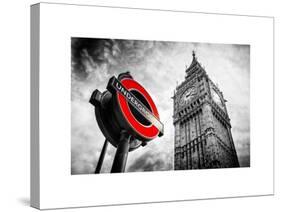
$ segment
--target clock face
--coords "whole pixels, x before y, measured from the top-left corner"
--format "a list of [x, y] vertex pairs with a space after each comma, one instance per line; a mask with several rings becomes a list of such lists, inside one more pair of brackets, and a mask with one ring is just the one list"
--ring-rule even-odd
[[215, 89], [213, 87], [212, 89], [212, 97], [216, 104], [222, 108], [223, 110], [223, 104], [221, 99], [219, 95]]
[[189, 102], [196, 93], [196, 90], [194, 86], [193, 86], [189, 88], [182, 94], [182, 95], [180, 99], [180, 105], [183, 105]]

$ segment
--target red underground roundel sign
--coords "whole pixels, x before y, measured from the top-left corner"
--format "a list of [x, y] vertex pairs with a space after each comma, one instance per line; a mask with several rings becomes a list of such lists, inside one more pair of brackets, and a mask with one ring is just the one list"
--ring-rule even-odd
[[108, 89], [111, 91], [115, 90], [118, 106], [122, 115], [131, 128], [136, 134], [145, 139], [148, 140], [154, 139], [155, 137], [163, 135], [164, 125], [160, 122], [158, 110], [156, 106], [148, 92], [141, 86], [138, 82], [131, 78], [124, 78], [119, 81], [116, 77], [112, 77], [109, 82]]

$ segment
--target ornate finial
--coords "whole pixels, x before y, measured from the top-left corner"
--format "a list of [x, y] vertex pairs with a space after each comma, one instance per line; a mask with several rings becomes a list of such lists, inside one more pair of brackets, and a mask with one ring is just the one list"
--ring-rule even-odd
[[193, 58], [195, 58], [195, 51], [193, 49], [192, 54]]

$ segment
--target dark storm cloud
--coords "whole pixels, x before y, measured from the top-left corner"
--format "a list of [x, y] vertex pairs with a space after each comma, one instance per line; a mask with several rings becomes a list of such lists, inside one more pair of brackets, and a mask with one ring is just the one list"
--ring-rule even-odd
[[[189, 65], [192, 59], [191, 51], [196, 49], [198, 60], [202, 63], [211, 79], [218, 83], [228, 101], [227, 105], [231, 120], [233, 137], [241, 166], [248, 166], [250, 162], [249, 99], [249, 46], [241, 45], [230, 45], [172, 42], [125, 40], [81, 38], [72, 38], [71, 47], [72, 51], [71, 72], [71, 166], [72, 174], [80, 174], [93, 173], [105, 138], [100, 131], [95, 119], [93, 106], [88, 103], [90, 96], [94, 89], [104, 90], [110, 77], [129, 70], [136, 79], [141, 82], [152, 96], [158, 108], [161, 120], [165, 126], [165, 135], [150, 142], [146, 146], [129, 153], [126, 171], [173, 170], [174, 142], [173, 110], [171, 97], [176, 86], [176, 82], [182, 82], [184, 78], [184, 71], [185, 65]], [[101, 172], [106, 173], [110, 171], [116, 149], [109, 144]]]
[[72, 56], [72, 60], [73, 72], [82, 79], [87, 78], [89, 74], [88, 70], [89, 66], [95, 69], [103, 64], [105, 64], [109, 63], [109, 59], [106, 56], [107, 52], [112, 52], [113, 48], [113, 42], [112, 40], [83, 38], [72, 38], [71, 40]]
[[[77, 38], [72, 38], [71, 42], [72, 54], [72, 72], [77, 76], [83, 80], [89, 76], [91, 72], [98, 69], [103, 66], [106, 66], [108, 72], [113, 73], [119, 70], [123, 72], [127, 70], [130, 66], [134, 66], [138, 70], [145, 68], [146, 64], [149, 60], [151, 55], [166, 51], [168, 49], [174, 47], [174, 42], [143, 41], [137, 40], [122, 40], [118, 39], [114, 40], [108, 39]], [[164, 63], [160, 61], [154, 61], [157, 63], [156, 66], [160, 66]]]
[[161, 153], [153, 152], [149, 151], [142, 155], [142, 157], [137, 158], [129, 167], [127, 171], [131, 172], [142, 171], [160, 171], [171, 170], [173, 167], [173, 162], [171, 158], [171, 155], [168, 155], [168, 153]]

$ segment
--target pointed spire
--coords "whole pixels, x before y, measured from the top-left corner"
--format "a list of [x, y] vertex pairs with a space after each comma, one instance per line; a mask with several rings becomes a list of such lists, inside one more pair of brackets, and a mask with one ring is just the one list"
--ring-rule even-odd
[[193, 61], [195, 61], [196, 63], [197, 59], [196, 54], [194, 50], [192, 51]]
[[205, 70], [197, 60], [196, 54], [194, 49], [192, 52], [192, 56], [193, 58], [191, 63], [189, 67], [187, 69], [187, 66], [185, 71], [186, 73], [186, 78], [188, 75], [190, 70], [193, 70], [194, 66], [195, 67], [202, 69], [204, 72]]
[[192, 54], [193, 58], [195, 58], [195, 51], [193, 49]]

